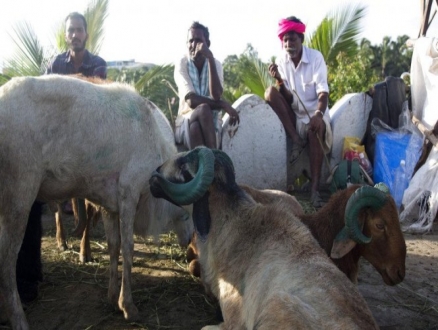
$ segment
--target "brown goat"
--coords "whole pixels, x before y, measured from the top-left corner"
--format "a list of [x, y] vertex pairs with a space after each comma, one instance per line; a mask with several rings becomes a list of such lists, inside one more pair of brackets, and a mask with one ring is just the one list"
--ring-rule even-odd
[[[365, 301], [358, 290], [332, 262], [304, 224], [289, 209], [289, 205], [281, 202], [265, 205], [257, 202], [245, 191], [235, 183], [234, 170], [231, 159], [223, 152], [206, 148], [197, 148], [189, 152], [180, 154], [168, 160], [153, 173], [149, 181], [152, 194], [156, 197], [164, 198], [177, 205], [186, 205], [193, 210], [192, 217], [198, 235], [197, 247], [200, 251], [199, 258], [204, 286], [218, 299], [223, 316], [223, 323], [215, 326], [208, 326], [203, 329], [378, 329], [377, 325]], [[352, 208], [353, 216], [357, 208]]]
[[[84, 263], [92, 261], [91, 250], [89, 236], [91, 228], [96, 225], [97, 221], [101, 218], [101, 208], [98, 206], [93, 204], [87, 200], [85, 200], [85, 209], [86, 219], [81, 219], [78, 214], [77, 198], [72, 198], [72, 205], [76, 228], [71, 233], [72, 236], [81, 237], [79, 257], [81, 263]], [[66, 235], [63, 223], [64, 219], [63, 215], [62, 204], [58, 203], [51, 203], [50, 207], [55, 213], [57, 247], [60, 251], [64, 251], [68, 249], [66, 241]]]
[[[344, 227], [345, 210], [348, 200], [361, 185], [353, 185], [334, 194], [326, 205], [314, 214], [307, 214], [298, 216], [308, 227], [321, 246], [337, 265], [348, 277], [352, 282], [356, 283], [359, 269], [359, 260], [361, 256], [369, 261], [380, 274], [387, 285], [394, 285], [399, 283], [404, 279], [405, 273], [406, 246], [403, 234], [400, 227], [398, 215], [394, 200], [389, 194], [385, 204], [380, 209], [374, 209], [370, 207], [365, 207], [359, 212], [358, 221], [363, 228], [362, 233], [372, 240], [367, 244], [358, 244], [350, 239], [347, 245], [341, 245], [336, 240], [336, 236]], [[339, 258], [334, 259], [334, 252], [341, 251]]]
[[[275, 199], [275, 194], [245, 186], [240, 187], [253, 197], [255, 201], [266, 205], [275, 202], [290, 204], [289, 209], [300, 218], [309, 228], [312, 234], [330, 257], [333, 246], [336, 251], [342, 250], [342, 258], [331, 258], [338, 267], [353, 283], [357, 283], [357, 279], [359, 267], [359, 260], [361, 256], [370, 262], [381, 275], [385, 283], [389, 285], [394, 285], [399, 283], [404, 279], [405, 273], [406, 245], [399, 223], [397, 211], [393, 200], [389, 195], [386, 203], [380, 210], [373, 210], [368, 207], [363, 209], [359, 214], [359, 221], [363, 227], [363, 234], [372, 238], [370, 243], [364, 244], [358, 244], [350, 239], [347, 245], [337, 243], [335, 239], [338, 233], [343, 229], [346, 205], [352, 194], [361, 186], [355, 185], [338, 192], [332, 196], [327, 204], [316, 213], [305, 215], [301, 207], [294, 197], [280, 192], [279, 198]], [[193, 276], [200, 277], [200, 267], [197, 260], [199, 251], [196, 247], [196, 234], [194, 234], [187, 251], [187, 260], [189, 264], [188, 270]], [[288, 199], [285, 195], [290, 196]]]

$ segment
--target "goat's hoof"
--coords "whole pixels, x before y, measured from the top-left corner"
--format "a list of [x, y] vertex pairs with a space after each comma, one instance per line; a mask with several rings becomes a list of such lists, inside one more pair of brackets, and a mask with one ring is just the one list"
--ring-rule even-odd
[[195, 251], [192, 246], [188, 245], [190, 246], [187, 249], [186, 256], [187, 262], [191, 262], [193, 260], [198, 258], [198, 256], [196, 252]]
[[201, 272], [199, 260], [195, 259], [191, 261], [188, 266], [189, 273], [193, 276], [200, 278], [201, 276]]
[[139, 315], [137, 307], [133, 304], [129, 304], [129, 308], [128, 305], [121, 309], [123, 312], [125, 320], [129, 322], [133, 322], [138, 321], [139, 317]]
[[58, 245], [58, 247], [59, 251], [63, 252], [68, 250], [68, 247], [66, 243], [65, 242], [63, 243]]
[[91, 262], [93, 262], [94, 261], [91, 256], [92, 255], [80, 255], [79, 257], [80, 263], [85, 264]]

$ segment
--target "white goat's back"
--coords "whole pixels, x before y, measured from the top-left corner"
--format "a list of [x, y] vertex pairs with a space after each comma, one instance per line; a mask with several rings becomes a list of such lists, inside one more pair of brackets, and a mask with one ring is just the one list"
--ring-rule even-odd
[[[36, 78], [17, 78], [6, 84], [1, 93], [0, 114], [2, 157], [17, 158], [15, 162], [24, 160], [23, 153], [32, 160], [25, 166], [40, 180], [41, 186], [39, 197], [46, 200], [67, 198], [71, 195], [85, 197], [112, 210], [117, 209], [117, 201], [101, 195], [116, 195], [116, 185], [109, 183], [111, 176], [123, 179], [122, 169], [137, 168], [129, 176], [142, 174], [143, 180], [133, 180], [144, 186], [150, 172], [175, 152], [174, 145], [162, 137], [151, 111], [152, 104], [140, 96], [129, 86], [115, 83], [111, 84], [96, 85], [74, 78], [62, 76], [45, 76]], [[108, 182], [105, 188], [99, 182], [104, 178]], [[102, 188], [108, 190], [104, 193], [100, 192]], [[145, 187], [135, 187], [146, 191]]]

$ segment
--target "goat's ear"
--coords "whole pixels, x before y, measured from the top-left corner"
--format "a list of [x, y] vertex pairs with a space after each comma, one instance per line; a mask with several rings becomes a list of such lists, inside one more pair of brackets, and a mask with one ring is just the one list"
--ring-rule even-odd
[[205, 241], [209, 232], [211, 223], [211, 219], [209, 209], [209, 200], [208, 202], [209, 192], [203, 195], [200, 199], [193, 204], [193, 211], [192, 215], [194, 226], [200, 240]]
[[341, 241], [336, 241], [336, 239], [333, 243], [331, 252], [330, 257], [334, 259], [339, 259], [346, 255], [349, 252], [355, 247], [357, 243], [351, 239], [346, 239]]
[[355, 247], [357, 243], [349, 237], [348, 233], [345, 227], [338, 233], [338, 234], [334, 240], [331, 252], [330, 257], [334, 259], [338, 259], [343, 257]]

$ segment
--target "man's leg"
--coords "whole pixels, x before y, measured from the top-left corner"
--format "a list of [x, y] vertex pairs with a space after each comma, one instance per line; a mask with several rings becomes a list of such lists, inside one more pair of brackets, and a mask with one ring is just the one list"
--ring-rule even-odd
[[296, 117], [290, 106], [281, 94], [275, 87], [271, 86], [266, 90], [265, 95], [265, 99], [277, 115], [284, 127], [286, 132], [291, 139], [294, 145], [297, 144], [301, 146], [305, 144], [298, 134], [296, 130]]
[[214, 124], [213, 119], [213, 114], [211, 108], [206, 104], [201, 104], [194, 110], [190, 118], [190, 144], [192, 148], [203, 145], [209, 148], [216, 148], [216, 137]]
[[[319, 189], [320, 178], [324, 156], [324, 151], [322, 145], [323, 140], [325, 135], [326, 125], [324, 121], [322, 127], [318, 132], [318, 136], [315, 132], [308, 130], [309, 152], [310, 167], [311, 177], [311, 195], [312, 203], [315, 198], [320, 200], [318, 191]], [[315, 207], [319, 203], [314, 203]], [[319, 135], [319, 141], [318, 139]]]

